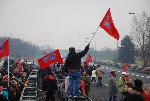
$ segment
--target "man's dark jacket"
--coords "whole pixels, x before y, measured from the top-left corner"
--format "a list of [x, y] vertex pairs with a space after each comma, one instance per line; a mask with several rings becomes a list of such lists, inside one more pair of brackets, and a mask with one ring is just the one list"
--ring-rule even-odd
[[46, 75], [43, 82], [43, 90], [47, 91], [51, 91], [51, 93], [56, 93], [54, 92], [58, 90], [57, 83], [56, 79], [53, 77], [55, 79], [50, 79], [48, 76], [50, 75]]
[[87, 53], [89, 49], [89, 44], [88, 44], [83, 51], [79, 52], [80, 53], [72, 52], [69, 53], [67, 59], [66, 57], [65, 65], [64, 66], [66, 71], [68, 71], [68, 69], [75, 70], [81, 69], [81, 58], [85, 56]]

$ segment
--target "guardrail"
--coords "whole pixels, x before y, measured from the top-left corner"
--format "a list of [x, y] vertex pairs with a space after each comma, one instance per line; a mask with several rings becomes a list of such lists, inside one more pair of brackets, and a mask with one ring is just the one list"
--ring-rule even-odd
[[57, 94], [60, 98], [61, 101], [92, 101], [92, 99], [82, 93], [81, 96], [77, 97], [68, 97], [67, 93], [64, 88], [63, 85], [64, 87], [63, 83], [65, 79], [63, 76], [63, 79], [59, 79], [57, 80], [58, 82], [58, 90]]

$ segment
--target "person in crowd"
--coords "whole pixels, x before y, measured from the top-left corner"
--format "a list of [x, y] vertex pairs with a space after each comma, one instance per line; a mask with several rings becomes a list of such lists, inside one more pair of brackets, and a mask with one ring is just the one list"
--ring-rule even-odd
[[118, 91], [116, 82], [116, 78], [115, 71], [114, 71], [110, 72], [109, 84], [108, 82], [109, 86], [109, 91], [108, 89], [109, 93], [109, 101], [117, 101], [117, 95]]
[[68, 75], [65, 79], [65, 91], [68, 92], [69, 79], [69, 77]]
[[[3, 91], [3, 87], [1, 86], [0, 88], [2, 89], [0, 89], [0, 101], [8, 101], [8, 99], [2, 94], [2, 91]], [[1, 87], [2, 87], [2, 88]]]
[[133, 93], [134, 92], [133, 87], [133, 83], [132, 82], [129, 82], [125, 83], [125, 97], [128, 96], [128, 95]]
[[102, 87], [102, 77], [104, 73], [102, 68], [101, 68], [99, 64], [98, 67], [96, 70], [96, 75], [98, 80], [97, 83], [97, 87], [100, 87], [98, 86]]
[[92, 77], [91, 82], [95, 83], [96, 81], [96, 71], [95, 68], [92, 72], [92, 76], [90, 77]]
[[82, 75], [85, 70], [87, 72], [89, 68], [88, 64], [85, 62], [84, 62], [82, 66], [81, 73], [82, 73]]
[[123, 100], [120, 101], [145, 101], [143, 96], [138, 92], [135, 90], [134, 89], [133, 84], [131, 82], [127, 82], [125, 85], [125, 90], [126, 94], [123, 99]]
[[94, 70], [93, 66], [89, 65], [87, 73], [91, 78], [92, 75], [92, 71]]
[[129, 82], [129, 76], [127, 75], [125, 75], [125, 82]]
[[22, 81], [23, 85], [26, 87], [29, 83], [29, 81], [24, 77], [23, 76]]
[[125, 94], [125, 82], [126, 84], [125, 79], [125, 75], [123, 71], [122, 74], [117, 81], [117, 83], [119, 95], [119, 97], [118, 95], [119, 99], [123, 99]]
[[1, 95], [2, 94], [7, 100], [9, 95], [8, 93], [8, 89], [7, 88], [3, 88]]
[[143, 95], [145, 99], [145, 101], [150, 101], [150, 84], [144, 84], [143, 87]]
[[50, 101], [48, 100], [52, 101], [55, 101], [55, 94], [58, 89], [57, 84], [57, 82], [53, 75], [49, 74], [47, 74], [44, 78], [43, 84], [44, 82], [45, 86], [45, 91], [47, 91], [46, 94], [46, 101]]
[[133, 86], [134, 90], [136, 90], [139, 94], [143, 94], [143, 87], [142, 89], [143, 84], [142, 80], [139, 79], [135, 79], [134, 82], [134, 88]]
[[91, 85], [91, 81], [90, 76], [86, 73], [88, 72], [83, 72], [83, 75], [82, 80], [84, 81], [85, 85], [85, 92], [86, 96], [89, 96], [90, 87]]
[[69, 82], [68, 93], [69, 97], [76, 96], [74, 97], [79, 96], [80, 96], [80, 92], [79, 91], [80, 87], [81, 73], [81, 58], [85, 56], [85, 53], [86, 55], [89, 49], [89, 45], [91, 44], [88, 44], [83, 51], [82, 51], [78, 53], [77, 54], [74, 47], [70, 47], [69, 49], [69, 53], [65, 61], [64, 67], [65, 67], [66, 72], [70, 73], [69, 74]]

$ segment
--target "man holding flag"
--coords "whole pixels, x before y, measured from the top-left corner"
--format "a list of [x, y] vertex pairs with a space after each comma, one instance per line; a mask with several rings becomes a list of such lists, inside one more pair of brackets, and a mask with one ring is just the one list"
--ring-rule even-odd
[[64, 67], [65, 67], [66, 72], [70, 73], [69, 74], [69, 80], [68, 93], [69, 97], [75, 96], [74, 97], [80, 96], [79, 88], [80, 88], [81, 72], [81, 58], [85, 56], [87, 53], [89, 49], [89, 45], [91, 44], [88, 44], [83, 51], [82, 51], [78, 53], [75, 52], [75, 48], [74, 47], [70, 47], [69, 49], [69, 53], [66, 59]]

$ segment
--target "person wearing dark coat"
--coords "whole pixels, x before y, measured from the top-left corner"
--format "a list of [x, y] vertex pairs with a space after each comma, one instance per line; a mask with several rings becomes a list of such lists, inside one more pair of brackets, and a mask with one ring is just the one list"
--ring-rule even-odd
[[118, 93], [116, 81], [115, 71], [113, 71], [110, 73], [109, 84], [108, 91], [109, 97], [109, 101], [117, 101], [117, 95]]
[[67, 57], [64, 65], [66, 72], [70, 73], [69, 74], [69, 83], [68, 90], [68, 94], [70, 97], [73, 96], [80, 96], [80, 92], [79, 91], [80, 87], [81, 73], [81, 58], [85, 56], [87, 53], [89, 49], [89, 45], [91, 44], [88, 44], [83, 51], [82, 51], [78, 53], [75, 52], [75, 48], [74, 47], [70, 47], [69, 49], [69, 53]]
[[49, 74], [45, 76], [44, 79], [43, 83], [45, 84], [44, 87], [45, 91], [47, 91], [46, 96], [46, 101], [50, 101], [48, 100], [53, 101], [55, 101], [55, 94], [58, 89], [57, 84], [57, 82], [53, 75]]

